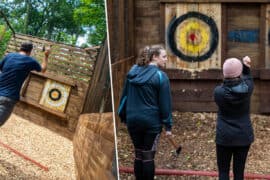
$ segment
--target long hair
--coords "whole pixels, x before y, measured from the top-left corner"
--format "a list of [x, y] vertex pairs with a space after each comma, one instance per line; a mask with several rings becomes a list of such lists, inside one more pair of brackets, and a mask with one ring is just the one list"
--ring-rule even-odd
[[163, 51], [164, 49], [165, 48], [161, 45], [153, 45], [151, 46], [146, 46], [142, 49], [139, 52], [139, 54], [136, 61], [136, 64], [140, 66], [145, 66], [149, 64], [153, 59], [154, 54], [155, 56], [159, 56], [162, 49]]

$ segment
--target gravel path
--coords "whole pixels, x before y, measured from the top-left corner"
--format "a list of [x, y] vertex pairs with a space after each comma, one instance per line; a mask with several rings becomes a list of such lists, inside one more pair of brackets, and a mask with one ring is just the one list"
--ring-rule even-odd
[[8, 149], [0, 145], [0, 179], [11, 180], [29, 180], [33, 179], [38, 180], [75, 180], [75, 165], [73, 155], [73, 146], [71, 141], [43, 127], [37, 125], [20, 117], [13, 114], [3, 127], [0, 128], [0, 141], [41, 164], [49, 168], [49, 171], [46, 171], [35, 164], [22, 158]]

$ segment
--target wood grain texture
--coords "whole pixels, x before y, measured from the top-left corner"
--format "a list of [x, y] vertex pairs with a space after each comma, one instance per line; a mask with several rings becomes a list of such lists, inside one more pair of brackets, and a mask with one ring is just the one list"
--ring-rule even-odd
[[[174, 68], [192, 70], [196, 70], [201, 69], [199, 70], [208, 69], [213, 69], [220, 68], [221, 64], [221, 5], [216, 3], [211, 4], [187, 3], [175, 3], [171, 4], [166, 4], [165, 11], [165, 17], [166, 15], [165, 22], [166, 29], [168, 32], [168, 26], [174, 16], [177, 18], [191, 11], [199, 12], [206, 15], [207, 16], [212, 18], [215, 22], [217, 26], [219, 37], [217, 48], [211, 56], [211, 57], [203, 61], [199, 62], [188, 62], [183, 60], [183, 59], [176, 57], [171, 51], [170, 53], [170, 48], [166, 44], [167, 50], [169, 53], [169, 60], [167, 64], [167, 68]], [[179, 27], [176, 33], [177, 34], [179, 34]], [[188, 55], [189, 52], [182, 52]], [[178, 45], [178, 49], [180, 49], [179, 44]], [[209, 49], [209, 44], [208, 47]]]

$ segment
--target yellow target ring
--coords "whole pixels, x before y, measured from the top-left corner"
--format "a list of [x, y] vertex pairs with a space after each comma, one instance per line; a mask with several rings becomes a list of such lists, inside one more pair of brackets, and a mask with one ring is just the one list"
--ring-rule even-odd
[[209, 38], [210, 31], [209, 27], [202, 21], [194, 20], [190, 20], [183, 22], [180, 27], [179, 25], [177, 36], [177, 43], [179, 47], [182, 51], [188, 53], [186, 54], [195, 55], [202, 54], [209, 49], [209, 44], [210, 36]]

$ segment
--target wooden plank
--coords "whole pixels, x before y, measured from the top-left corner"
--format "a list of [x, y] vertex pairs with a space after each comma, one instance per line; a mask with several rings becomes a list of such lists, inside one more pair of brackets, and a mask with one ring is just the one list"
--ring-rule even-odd
[[[260, 75], [259, 75], [261, 80], [266, 80], [270, 80], [270, 69], [261, 69], [260, 71]], [[265, 81], [261, 81], [263, 82]]]
[[131, 56], [131, 57], [126, 58], [118, 61], [112, 64], [111, 63], [112, 68], [116, 67], [126, 62], [128, 62], [133, 61], [134, 57], [135, 56]]
[[[259, 112], [262, 113], [270, 113], [270, 94], [269, 89], [270, 83], [269, 79], [270, 81], [269, 75], [266, 80], [265, 78], [262, 82], [261, 80], [260, 86], [259, 101], [260, 99], [259, 108]], [[269, 70], [268, 70], [264, 72], [266, 76], [270, 74]]]
[[47, 112], [57, 116], [64, 120], [67, 120], [68, 116], [64, 113], [56, 111], [53, 110], [44, 106], [39, 105], [39, 104], [28, 99], [24, 97], [20, 97], [20, 101], [26, 103], [39, 109], [44, 110]]
[[134, 20], [135, 16], [134, 15], [134, 2], [133, 0], [129, 0], [128, 3], [128, 32], [127, 34], [129, 38], [128, 37], [129, 41], [129, 45], [128, 52], [126, 56], [128, 57], [130, 56], [134, 56], [135, 52], [135, 48], [134, 50], [135, 44], [134, 46], [135, 41], [134, 28], [135, 30]]
[[90, 85], [87, 91], [87, 93], [84, 99], [82, 111], [82, 113], [95, 113], [104, 112], [104, 105], [105, 101], [109, 100], [111, 104], [111, 99], [106, 99], [109, 97], [105, 96], [108, 90], [110, 93], [110, 78], [108, 52], [108, 48], [107, 41], [105, 41], [104, 46], [102, 48], [98, 57], [97, 63], [95, 67], [94, 74]]
[[[228, 13], [227, 12], [228, 18], [228, 26], [229, 30], [248, 29], [259, 29], [260, 21], [260, 5], [258, 4], [229, 4], [227, 9]], [[248, 21], [243, 21], [243, 19], [248, 19]]]
[[[176, 69], [164, 69], [164, 70], [167, 74], [170, 80], [195, 80], [193, 79], [202, 80], [221, 80], [223, 79], [222, 70], [216, 69], [212, 69], [201, 71], [197, 71], [191, 72], [186, 70]], [[255, 78], [259, 78], [260, 76], [260, 70], [253, 69], [252, 72], [253, 77]]]
[[[227, 23], [227, 6], [226, 4], [222, 4], [221, 8], [222, 13], [221, 18], [222, 16], [221, 25], [221, 64], [222, 66], [224, 62], [227, 57], [227, 34], [228, 32], [227, 27], [228, 29], [227, 25], [228, 21]], [[220, 67], [222, 67], [221, 65]]]
[[266, 5], [265, 24], [265, 48], [264, 46], [265, 50], [265, 68], [269, 69], [270, 67], [270, 58], [269, 60], [270, 56], [270, 38], [269, 40], [270, 36], [269, 37], [270, 33], [270, 5], [268, 4]]
[[164, 3], [160, 3], [160, 9], [159, 7], [160, 11], [160, 40], [163, 45], [164, 43], [166, 48], [167, 47], [166, 44], [166, 32], [165, 27], [168, 27], [166, 26], [165, 25], [165, 5]]
[[31, 74], [44, 78], [46, 78], [54, 80], [64, 84], [69, 85], [75, 87], [76, 85], [76, 84], [75, 80], [62, 76], [61, 78], [61, 76], [57, 76], [54, 74], [47, 72], [49, 73], [41, 73], [32, 71]]
[[197, 102], [205, 102], [212, 101], [214, 100], [213, 93], [214, 88], [203, 89], [199, 87], [194, 89], [191, 89], [184, 87], [181, 89], [173, 89], [172, 87], [172, 92], [171, 92], [173, 99], [173, 101], [182, 102], [188, 102], [192, 101]]
[[202, 103], [194, 102], [173, 102], [172, 109], [175, 110], [182, 112], [215, 112], [217, 111], [217, 107], [215, 103], [215, 102], [210, 101], [208, 102], [200, 102]]
[[118, 13], [118, 20], [119, 26], [118, 30], [119, 36], [119, 45], [118, 43], [119, 49], [119, 56], [120, 54], [119, 58], [123, 58], [125, 53], [125, 24], [125, 16], [124, 11], [125, 13], [124, 8], [125, 8], [124, 6], [126, 1], [124, 0], [119, 0], [118, 5], [119, 6]]
[[259, 47], [259, 43], [250, 43], [232, 42], [227, 42], [227, 57], [235, 57], [241, 59], [245, 56], [247, 55], [251, 58], [252, 62], [252, 65], [254, 69], [259, 69], [260, 53]]
[[16, 33], [16, 40], [18, 40], [20, 42], [29, 41], [30, 39], [33, 43], [38, 42], [36, 43], [47, 44], [51, 44], [60, 45], [58, 46], [64, 47], [68, 49], [74, 50], [82, 52], [85, 52], [85, 50], [84, 50], [79, 47], [74, 46], [70, 45], [65, 45], [67, 44], [57, 42], [56, 44], [56, 42], [45, 39], [44, 39], [37, 37], [31, 36], [29, 35]]
[[266, 55], [265, 55], [267, 44], [266, 44], [268, 36], [266, 36], [266, 32], [268, 32], [268, 30], [266, 30], [266, 20], [267, 6], [265, 5], [261, 5], [260, 12], [260, 26], [259, 24], [260, 33], [259, 50], [260, 55], [259, 56], [258, 68], [260, 69], [265, 68], [266, 60]]
[[77, 80], [79, 81], [83, 80], [84, 81], [89, 81], [91, 78], [92, 72], [89, 72], [89, 75], [78, 73], [80, 72], [73, 72], [70, 70], [65, 68], [52, 66], [49, 66], [50, 71], [48, 72], [54, 72], [54, 73], [59, 75], [59, 74], [67, 76], [74, 79], [78, 78]]
[[[59, 56], [67, 59], [71, 61], [75, 61], [73, 60], [76, 59], [76, 61], [81, 61], [87, 63], [92, 63], [90, 62], [95, 61], [95, 57], [96, 56], [92, 57], [88, 54], [77, 54], [74, 52], [69, 52], [69, 53], [55, 49], [52, 47], [50, 58], [51, 59], [52, 59], [56, 56]], [[43, 59], [44, 56], [41, 48], [43, 47], [37, 47], [39, 48], [34, 48], [31, 54], [31, 56], [35, 57], [38, 56], [41, 58], [39, 59]], [[13, 43], [15, 42], [10, 41], [9, 45], [8, 46], [9, 51], [16, 52], [19, 48], [19, 46], [15, 46], [17, 45]]]
[[157, 1], [143, 1], [139, 0], [141, 1], [135, 1], [135, 8], [136, 16], [139, 17], [151, 17], [155, 16], [159, 17], [160, 15], [160, 9], [159, 11], [160, 3]]
[[[228, 4], [227, 7], [227, 29], [228, 33], [236, 30], [259, 30], [260, 28], [260, 17], [261, 13], [259, 4], [246, 4], [242, 5], [238, 4]], [[253, 69], [258, 69], [260, 66], [260, 44], [258, 39], [258, 42], [251, 42], [249, 43], [245, 42], [229, 41], [227, 38], [227, 44], [226, 49], [227, 47], [226, 57], [236, 57], [240, 59], [247, 55], [251, 57]], [[248, 19], [248, 21], [243, 21], [243, 19]]]
[[24, 82], [21, 89], [20, 94], [22, 96], [24, 96], [26, 92], [27, 88], [28, 87], [31, 76], [31, 73], [30, 73]]

